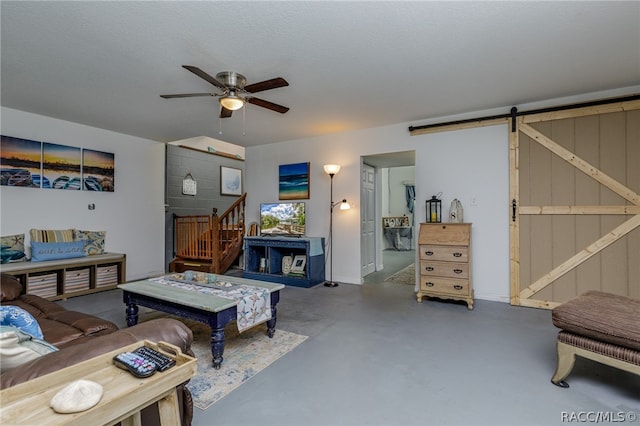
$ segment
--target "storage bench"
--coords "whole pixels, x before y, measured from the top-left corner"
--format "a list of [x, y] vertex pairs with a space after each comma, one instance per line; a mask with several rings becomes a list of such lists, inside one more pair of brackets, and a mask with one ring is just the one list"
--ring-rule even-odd
[[557, 342], [558, 365], [551, 382], [564, 388], [570, 386], [563, 380], [571, 373], [576, 355], [640, 375], [640, 300], [598, 291], [590, 291], [556, 307], [552, 312], [552, 323], [561, 330], [558, 335]]
[[0, 272], [9, 273], [19, 279], [26, 294], [35, 294], [50, 300], [55, 300], [117, 288], [117, 285], [126, 282], [126, 255], [119, 253], [105, 253], [76, 258], [64, 259], [35, 262], [30, 261], [4, 264], [0, 264]]

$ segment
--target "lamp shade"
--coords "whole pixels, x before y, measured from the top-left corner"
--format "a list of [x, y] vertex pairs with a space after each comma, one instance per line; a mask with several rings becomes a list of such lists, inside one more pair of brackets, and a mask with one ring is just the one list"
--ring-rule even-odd
[[243, 107], [245, 102], [243, 99], [233, 94], [231, 94], [226, 96], [219, 99], [220, 104], [225, 108], [232, 111], [237, 110]]
[[348, 210], [350, 209], [350, 205], [345, 198], [344, 198], [340, 204], [339, 210]]
[[338, 173], [341, 167], [340, 165], [334, 164], [328, 164], [323, 166], [324, 168], [325, 173], [330, 175], [334, 175]]

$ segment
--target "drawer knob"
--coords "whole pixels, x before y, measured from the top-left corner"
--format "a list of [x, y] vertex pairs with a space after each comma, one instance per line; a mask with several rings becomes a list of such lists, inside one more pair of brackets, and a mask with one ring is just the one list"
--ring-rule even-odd
[[427, 282], [426, 285], [428, 287], [433, 287], [434, 285], [434, 283], [432, 282]]
[[463, 286], [461, 285], [454, 285], [454, 287], [453, 285], [454, 289], [458, 290], [462, 290], [463, 288]]
[[455, 257], [462, 257], [462, 253], [458, 252], [454, 252], [453, 255]]
[[453, 273], [460, 274], [464, 271], [461, 269], [454, 269], [453, 271], [455, 272]]
[[426, 250], [425, 255], [430, 256], [432, 256], [434, 254], [433, 251], [427, 251]]
[[434, 269], [433, 267], [429, 266], [425, 268], [427, 272], [428, 271], [433, 271]]

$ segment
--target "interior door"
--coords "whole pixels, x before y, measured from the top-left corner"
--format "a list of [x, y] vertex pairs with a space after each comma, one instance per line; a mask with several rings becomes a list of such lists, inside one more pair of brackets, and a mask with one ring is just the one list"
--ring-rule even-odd
[[371, 166], [366, 164], [362, 164], [361, 181], [361, 269], [361, 278], [375, 271], [375, 255], [376, 251], [375, 242], [375, 169]]
[[590, 289], [635, 297], [640, 297], [640, 170], [640, 101], [617, 104], [520, 117], [510, 137], [511, 251], [511, 303], [516, 305], [551, 308]]

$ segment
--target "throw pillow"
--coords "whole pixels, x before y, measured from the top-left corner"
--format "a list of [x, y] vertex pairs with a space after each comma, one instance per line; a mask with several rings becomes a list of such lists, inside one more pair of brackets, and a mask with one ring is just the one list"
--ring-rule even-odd
[[26, 258], [24, 247], [24, 234], [16, 234], [7, 236], [0, 237], [0, 259], [1, 263], [18, 262], [27, 260]]
[[85, 257], [85, 245], [83, 241], [68, 242], [42, 243], [31, 241], [31, 253], [32, 257], [30, 261], [34, 262], [81, 257]]
[[0, 364], [0, 371], [5, 371], [47, 354], [58, 350], [55, 346], [51, 345], [43, 340], [35, 338], [15, 327], [12, 326], [0, 325], [0, 358], [2, 361]]
[[85, 254], [90, 255], [103, 254], [105, 246], [106, 231], [86, 231], [74, 229], [74, 241], [83, 241], [85, 244]]
[[21, 295], [22, 291], [22, 285], [18, 279], [14, 276], [10, 274], [6, 273], [2, 273], [1, 276], [0, 286], [1, 300], [2, 302], [6, 302], [11, 301], [17, 299]]
[[36, 319], [27, 311], [17, 306], [6, 305], [4, 306], [0, 306], [0, 325], [11, 326], [15, 327], [28, 334], [39, 339], [44, 338], [40, 327]]
[[30, 229], [30, 236], [31, 242], [73, 242], [73, 229], [55, 230], [48, 230]]

